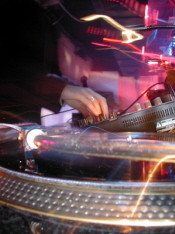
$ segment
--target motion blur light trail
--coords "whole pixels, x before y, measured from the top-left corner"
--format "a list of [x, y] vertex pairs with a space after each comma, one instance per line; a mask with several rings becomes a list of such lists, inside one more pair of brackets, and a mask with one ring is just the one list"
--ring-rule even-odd
[[141, 49], [140, 49], [132, 44], [131, 43], [127, 43], [121, 40], [119, 40], [108, 38], [103, 38], [103, 41], [107, 42], [116, 43], [126, 44], [129, 48], [130, 47], [135, 50], [139, 52], [141, 52]]
[[153, 170], [149, 176], [148, 175], [148, 179], [138, 199], [136, 205], [133, 210], [131, 217], [133, 217], [140, 203], [140, 202], [142, 199], [148, 186], [156, 171], [162, 162], [166, 161], [168, 159], [174, 159], [175, 157], [175, 155], [171, 155], [173, 156], [166, 156], [161, 159], [160, 160], [155, 166]]
[[140, 40], [144, 38], [143, 35], [140, 34], [135, 32], [135, 31], [127, 29], [112, 18], [110, 16], [104, 15], [92, 14], [94, 15], [85, 16], [87, 17], [82, 17], [81, 20], [90, 21], [96, 20], [100, 18], [101, 18], [111, 25], [115, 28], [120, 29], [118, 30], [122, 31], [122, 36], [124, 39], [123, 43], [131, 43], [135, 41]]
[[[111, 49], [116, 50], [124, 54], [134, 60], [140, 63], [144, 63], [145, 65], [145, 62], [144, 62], [140, 60], [139, 60], [128, 53], [135, 53], [133, 54], [138, 53], [138, 52], [125, 51], [120, 49], [117, 47], [116, 47], [106, 44], [93, 42], [90, 44], [96, 45], [102, 47], [106, 47], [106, 49]], [[141, 54], [140, 52], [139, 54]]]

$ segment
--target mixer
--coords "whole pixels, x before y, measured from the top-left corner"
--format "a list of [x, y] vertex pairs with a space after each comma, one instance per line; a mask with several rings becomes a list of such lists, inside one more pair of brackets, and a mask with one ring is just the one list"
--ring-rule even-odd
[[130, 106], [134, 105], [136, 111], [126, 113], [126, 110], [119, 113], [114, 112], [110, 113], [108, 120], [103, 115], [96, 117], [90, 117], [73, 121], [73, 125], [81, 128], [92, 127], [94, 126], [112, 132], [166, 132], [171, 130], [174, 128], [175, 120], [175, 101], [174, 92], [171, 87], [167, 87], [170, 89], [156, 90], [149, 90], [147, 93], [148, 100], [144, 104], [145, 109], [142, 109], [140, 104], [136, 101], [132, 104]]

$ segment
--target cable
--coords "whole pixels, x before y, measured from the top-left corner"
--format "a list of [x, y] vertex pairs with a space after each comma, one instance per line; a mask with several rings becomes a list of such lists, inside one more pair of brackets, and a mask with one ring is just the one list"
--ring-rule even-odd
[[97, 129], [103, 131], [101, 132], [110, 133], [108, 134], [116, 136], [119, 134], [111, 132], [99, 127], [95, 126], [90, 126], [88, 127], [81, 132], [80, 133], [76, 139], [76, 144], [84, 134], [88, 131], [92, 129]]
[[125, 113], [126, 113], [126, 111], [132, 107], [139, 99], [153, 87], [160, 84], [164, 84], [164, 85], [167, 83], [163, 82], [160, 82], [156, 83], [151, 86], [147, 89], [140, 95], [139, 95], [137, 99], [133, 102], [123, 111], [119, 114], [119, 116]]
[[137, 31], [147, 31], [157, 29], [171, 29], [175, 28], [175, 25], [157, 25], [155, 26], [150, 26], [144, 27], [132, 28], [132, 30]]
[[54, 12], [50, 12], [49, 8], [51, 7], [55, 7], [55, 9], [57, 9], [56, 7], [60, 6], [64, 12], [74, 20], [81, 23], [86, 23], [86, 21], [82, 20], [79, 19], [73, 16], [64, 6], [61, 2], [60, 0], [51, 1], [43, 0], [36, 0], [34, 1], [38, 3], [36, 4], [38, 4], [47, 12], [49, 17], [51, 16], [51, 20], [53, 15], [56, 18], [54, 19], [58, 19], [55, 22], [56, 25], [57, 21], [59, 21], [58, 16], [57, 14], [54, 14]]
[[[143, 25], [145, 24], [141, 24], [139, 25], [128, 25], [124, 27], [129, 28], [136, 28], [137, 30], [138, 27], [143, 28], [147, 28]], [[167, 24], [170, 23], [162, 19], [156, 19], [160, 22], [162, 22]], [[162, 25], [162, 27], [164, 26], [167, 27], [165, 25]], [[158, 26], [153, 26], [156, 27]], [[170, 24], [169, 26], [171, 26]], [[149, 25], [148, 27], [150, 27]], [[153, 27], [152, 25], [151, 27]], [[160, 26], [161, 26], [161, 25], [160, 24]]]
[[81, 23], [86, 23], [86, 21], [82, 20], [80, 20], [72, 15], [64, 6], [59, 0], [58, 2], [59, 6], [64, 10], [66, 14], [67, 14], [74, 20]]
[[141, 25], [127, 25], [124, 27], [128, 28], [131, 28], [144, 27], [144, 24], [139, 24]]

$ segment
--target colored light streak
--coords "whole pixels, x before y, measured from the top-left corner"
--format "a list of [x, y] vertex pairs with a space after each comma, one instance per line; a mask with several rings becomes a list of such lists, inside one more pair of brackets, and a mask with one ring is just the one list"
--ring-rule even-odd
[[137, 59], [129, 54], [131, 52], [129, 51], [124, 51], [119, 49], [119, 48], [109, 45], [100, 43], [93, 42], [90, 44], [96, 45], [102, 47], [106, 47], [106, 49], [111, 49], [116, 50], [124, 54], [132, 59], [133, 59], [140, 63], [144, 63], [142, 61]]
[[158, 65], [159, 63], [159, 61], [148, 61], [148, 65]]
[[[141, 52], [141, 50], [139, 51], [133, 51], [132, 53], [144, 56], [145, 57], [147, 57], [147, 59], [155, 59], [160, 60], [160, 54], [150, 53], [146, 53], [143, 48]], [[113, 49], [120, 51], [130, 57], [132, 57], [127, 54], [130, 52], [128, 50], [127, 53], [122, 50], [121, 50], [118, 48], [107, 44], [92, 42], [91, 44], [103, 47], [105, 47]], [[175, 58], [169, 56], [161, 55], [161, 60], [164, 60], [160, 62], [164, 64], [169, 64], [174, 63], [175, 65]], [[148, 61], [148, 65], [155, 64], [157, 64], [157, 61]], [[129, 45], [128, 42], [127, 45]], [[136, 46], [135, 50], [137, 48]], [[135, 59], [134, 58], [134, 57], [131, 58]], [[119, 39], [118, 41], [120, 41]], [[139, 62], [141, 62], [140, 60]], [[162, 65], [161, 63], [160, 65]]]
[[[154, 59], [156, 59], [160, 60], [160, 54], [150, 53], [144, 53], [144, 56]], [[166, 55], [162, 56], [161, 55], [161, 60], [167, 61], [167, 62], [171, 63], [175, 63], [175, 58], [168, 56], [164, 56]]]
[[130, 47], [135, 50], [139, 52], [141, 52], [141, 50], [137, 47], [134, 45], [130, 43], [127, 43], [122, 40], [113, 39], [109, 38], [103, 38], [103, 41], [113, 43], [119, 43], [127, 45], [129, 47]]
[[[164, 60], [160, 62], [167, 63], [175, 63], [175, 58], [173, 57], [167, 56], [160, 54], [162, 55], [154, 53], [144, 52], [145, 53], [143, 54], [143, 51], [141, 54], [144, 55], [146, 57], [147, 57], [154, 60], [156, 59], [160, 61], [160, 60]], [[139, 52], [132, 52], [135, 53], [140, 54]]]
[[163, 60], [163, 56], [164, 55], [160, 54], [160, 60]]
[[[123, 41], [121, 40], [116, 40], [116, 43], [124, 43], [128, 44], [137, 40], [139, 40], [143, 39], [143, 35], [139, 34], [132, 30], [129, 30], [110, 17], [106, 15], [97, 15], [93, 14], [95, 15], [91, 15], [81, 18], [81, 20], [90, 21], [92, 21], [101, 18], [103, 19], [111, 25], [116, 28], [122, 31], [122, 35], [125, 37]], [[144, 56], [149, 58], [156, 59], [160, 59], [160, 54], [150, 53], [145, 53], [145, 49], [144, 51], [142, 49], [142, 51], [136, 47], [135, 48], [138, 54], [142, 54], [144, 53]], [[161, 55], [161, 60], [163, 60], [171, 63], [175, 63], [175, 58], [174, 58], [170, 56], [165, 56]], [[110, 39], [103, 38], [105, 39], [103, 40], [110, 40]], [[111, 39], [111, 42], [112, 42], [113, 39]], [[132, 37], [136, 36], [135, 37], [135, 38]], [[109, 47], [108, 45], [107, 47]], [[134, 47], [133, 48], [134, 50]]]
[[142, 199], [149, 184], [154, 175], [161, 163], [169, 159], [175, 159], [175, 155], [171, 155], [173, 156], [166, 156], [161, 159], [160, 160], [155, 166], [153, 169], [153, 170], [149, 176], [147, 181], [146, 182], [146, 183], [143, 189], [140, 194], [136, 204], [132, 212], [131, 217], [133, 217]]
[[101, 18], [107, 22], [108, 23], [115, 28], [120, 29], [118, 30], [122, 31], [122, 35], [124, 39], [123, 43], [129, 43], [134, 42], [134, 41], [143, 39], [143, 35], [140, 34], [135, 32], [135, 31], [127, 29], [112, 18], [106, 15], [102, 15], [94, 14], [95, 15], [91, 15], [84, 17], [82, 17], [81, 20], [87, 21], [91, 21], [96, 20], [100, 18]]
[[145, 26], [149, 26], [148, 25], [149, 16], [148, 13], [149, 9], [147, 4], [145, 7], [145, 17], [144, 18], [145, 22]]
[[142, 55], [145, 55], [145, 46], [142, 46]]

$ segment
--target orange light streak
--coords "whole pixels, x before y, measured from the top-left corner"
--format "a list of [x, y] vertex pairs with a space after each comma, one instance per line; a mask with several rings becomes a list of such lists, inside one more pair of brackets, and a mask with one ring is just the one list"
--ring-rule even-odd
[[143, 35], [140, 34], [132, 30], [130, 30], [120, 24], [112, 18], [106, 15], [97, 14], [93, 14], [93, 15], [86, 16], [81, 18], [81, 20], [87, 21], [91, 21], [96, 20], [100, 18], [101, 18], [107, 22], [108, 23], [115, 28], [119, 29], [122, 33], [122, 35], [124, 39], [124, 43], [129, 43], [133, 42], [137, 40], [140, 40], [144, 38]]
[[[91, 44], [103, 47], [106, 47], [108, 49], [113, 49], [119, 51], [132, 59], [133, 59], [138, 62], [141, 63], [146, 63], [144, 62], [143, 62], [137, 59], [129, 54], [129, 51], [125, 51], [121, 50], [118, 48], [110, 45], [99, 43], [91, 42]], [[131, 53], [135, 53], [137, 52], [133, 52]]]
[[103, 38], [103, 41], [107, 42], [116, 43], [126, 44], [129, 48], [130, 47], [135, 50], [139, 52], [141, 52], [141, 50], [137, 47], [134, 45], [130, 43], [127, 43], [122, 40], [113, 39], [109, 38]]
[[175, 155], [171, 155], [173, 156], [165, 156], [164, 158], [160, 159], [160, 160], [155, 166], [153, 169], [153, 170], [149, 176], [147, 181], [137, 201], [136, 205], [133, 210], [131, 216], [132, 217], [133, 217], [140, 203], [140, 202], [144, 195], [149, 183], [150, 183], [151, 180], [154, 174], [162, 162], [167, 161], [165, 160], [174, 158], [175, 160]]
[[[99, 43], [91, 42], [93, 43], [90, 43], [95, 45], [109, 48], [121, 51], [122, 52], [124, 51], [122, 50], [121, 50], [118, 48], [107, 44]], [[151, 59], [156, 59], [160, 60], [160, 54], [150, 53], [144, 53], [144, 56]], [[168, 64], [171, 63], [175, 64], [175, 58], [173, 57], [167, 56], [163, 56], [164, 62], [164, 64]], [[138, 52], [139, 51], [132, 51], [132, 53], [140, 55], [142, 55], [142, 51]], [[129, 54], [129, 51], [127, 51], [128, 52]], [[128, 54], [126, 55], [129, 56]]]

